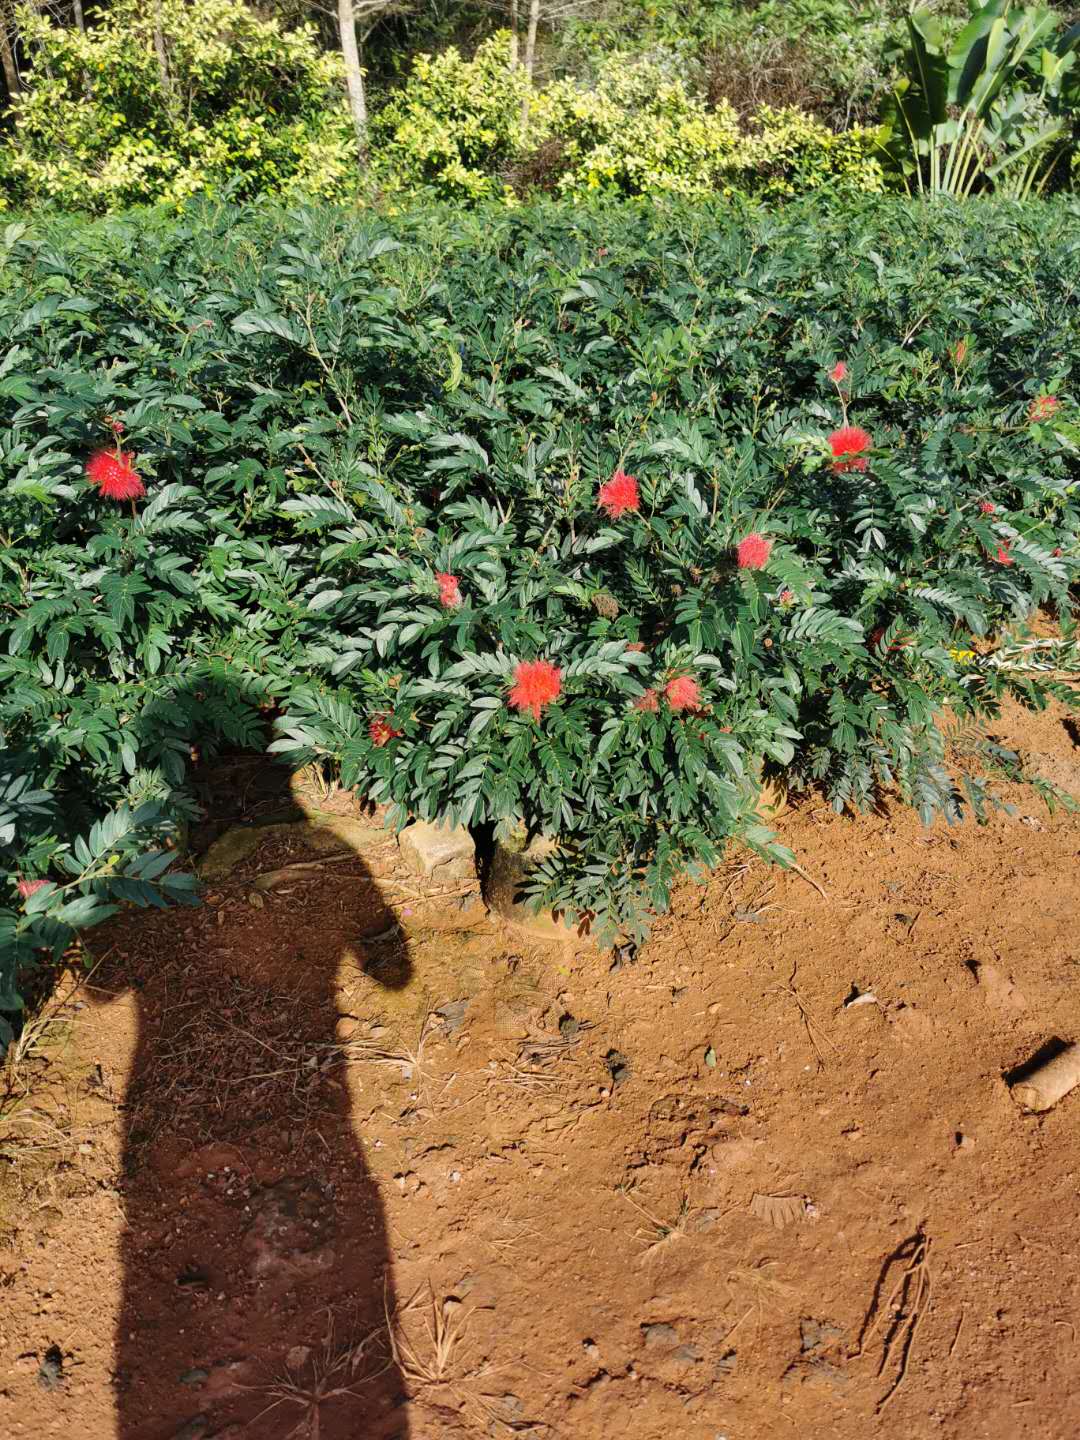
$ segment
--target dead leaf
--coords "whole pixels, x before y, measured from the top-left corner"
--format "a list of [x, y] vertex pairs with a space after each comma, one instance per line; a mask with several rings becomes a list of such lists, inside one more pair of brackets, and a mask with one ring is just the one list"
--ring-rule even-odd
[[768, 1223], [778, 1230], [802, 1219], [805, 1213], [805, 1201], [802, 1196], [784, 1195], [765, 1195], [754, 1193], [749, 1207], [752, 1214]]

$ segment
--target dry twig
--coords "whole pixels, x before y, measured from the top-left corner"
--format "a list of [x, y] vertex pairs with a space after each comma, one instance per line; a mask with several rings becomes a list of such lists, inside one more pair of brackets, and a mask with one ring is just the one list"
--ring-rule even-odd
[[798, 1008], [808, 1037], [816, 1055], [819, 1069], [825, 1068], [825, 1061], [815, 1035], [815, 1029], [822, 1040], [834, 1053], [839, 1053], [838, 1049], [829, 1038], [823, 1028], [803, 1001], [795, 986], [795, 980], [797, 972], [796, 960], [786, 986], [774, 986], [766, 993], [776, 993], [786, 995], [793, 999]]

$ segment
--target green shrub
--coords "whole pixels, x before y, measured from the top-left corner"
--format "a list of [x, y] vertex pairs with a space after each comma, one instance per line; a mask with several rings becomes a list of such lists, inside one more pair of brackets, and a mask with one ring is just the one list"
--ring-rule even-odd
[[[680, 0], [617, 0], [567, 21], [552, 44], [552, 60], [561, 71], [589, 84], [613, 49], [654, 57], [663, 53], [688, 84], [705, 89], [713, 100], [727, 99], [741, 115], [751, 115], [765, 104], [781, 110], [793, 106], [810, 111], [831, 126], [841, 128], [873, 118], [892, 75], [881, 54], [888, 38], [901, 28], [909, 0], [861, 3], [856, 0], [724, 0], [688, 6]], [[966, 0], [936, 0], [935, 8], [963, 14]]]
[[740, 154], [747, 191], [770, 201], [822, 190], [838, 193], [879, 193], [885, 189], [879, 132], [859, 127], [835, 134], [819, 121], [794, 108], [776, 110], [763, 106], [752, 119], [752, 134], [744, 141]]
[[418, 55], [407, 83], [372, 120], [375, 169], [383, 185], [389, 191], [429, 188], [441, 196], [458, 196], [474, 200], [499, 196], [505, 190], [505, 169], [524, 149], [521, 114], [528, 88], [523, 69], [511, 71], [508, 66], [508, 33], [500, 32], [486, 40], [472, 59], [465, 59], [452, 47], [437, 55]]
[[74, 210], [101, 211], [157, 201], [178, 204], [230, 181], [234, 196], [293, 190], [330, 198], [356, 185], [355, 143], [342, 101], [338, 61], [320, 50], [310, 29], [283, 31], [276, 21], [259, 18], [242, 0], [162, 0], [160, 11], [167, 58], [167, 79], [164, 85], [153, 40], [153, 7], [138, 0], [115, 0], [84, 34], [27, 8], [19, 15], [22, 34], [36, 55], [31, 85], [14, 115], [13, 133], [0, 162], [0, 172], [16, 201], [51, 202]]
[[584, 88], [571, 80], [559, 81], [537, 94], [533, 106], [536, 139], [558, 139], [564, 155], [564, 171], [558, 185], [565, 195], [599, 189], [624, 195], [669, 194], [700, 198], [729, 187], [730, 179], [740, 167], [737, 158], [741, 139], [734, 111], [726, 105], [709, 112], [690, 96], [681, 80], [667, 75], [656, 64], [616, 54], [603, 65], [594, 87]]
[[528, 126], [522, 124], [522, 104], [527, 91], [522, 72], [507, 69], [507, 37], [500, 32], [467, 61], [454, 49], [418, 59], [411, 78], [375, 121], [376, 166], [384, 187], [393, 191], [428, 187], [442, 197], [475, 200], [507, 194], [508, 181], [526, 194], [532, 184], [578, 198], [597, 192], [622, 196], [665, 195], [695, 198], [742, 193], [782, 199], [816, 189], [875, 192], [883, 190], [877, 132], [856, 129], [838, 135], [799, 110], [761, 108], [744, 133], [730, 104], [707, 108], [677, 75], [658, 62], [615, 53], [601, 65], [593, 85], [566, 78], [537, 91], [530, 97]]
[[[988, 798], [936, 724], [945, 706], [962, 722], [991, 717], [1006, 694], [1032, 705], [1080, 696], [1036, 665], [981, 657], [985, 638], [1052, 602], [1071, 636], [1074, 580], [1080, 567], [1080, 332], [1076, 204], [796, 203], [775, 214], [728, 205], [615, 205], [417, 212], [363, 223], [331, 209], [219, 211], [166, 223], [159, 217], [7, 228], [0, 247], [0, 530], [0, 1008], [11, 1008], [17, 968], [111, 903], [168, 899], [164, 830], [190, 814], [191, 746], [268, 745], [290, 764], [322, 763], [403, 818], [409, 813], [556, 834], [564, 846], [540, 875], [543, 901], [636, 931], [685, 869], [714, 862], [731, 838], [782, 861], [788, 856], [753, 817], [761, 764], [854, 809], [891, 786], [927, 818], [982, 811]], [[87, 483], [87, 457], [117, 445], [115, 425], [148, 494], [119, 505]], [[534, 715], [513, 705], [518, 666], [541, 660], [560, 670], [558, 694]], [[845, 421], [869, 433], [866, 468], [835, 463], [829, 437]], [[638, 507], [611, 516], [600, 503], [617, 468], [637, 477]], [[64, 884], [23, 906], [17, 883], [46, 878]], [[761, 568], [738, 565], [739, 542], [757, 533]]]

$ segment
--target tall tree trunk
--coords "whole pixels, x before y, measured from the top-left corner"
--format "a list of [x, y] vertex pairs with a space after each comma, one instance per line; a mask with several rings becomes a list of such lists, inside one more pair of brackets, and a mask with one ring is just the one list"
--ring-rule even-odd
[[2, 67], [10, 105], [15, 107], [22, 90], [22, 85], [15, 61], [12, 40], [12, 33], [14, 22], [10, 7], [5, 3], [0, 9], [0, 63]]
[[509, 0], [509, 24], [510, 32], [509, 55], [509, 67], [512, 71], [517, 68], [519, 61], [519, 0]]
[[168, 59], [163, 26], [162, 0], [154, 0], [153, 39], [159, 74], [160, 83], [164, 97], [169, 100], [171, 94], [171, 83], [168, 65]]
[[338, 0], [337, 8], [340, 43], [346, 74], [346, 81], [350, 110], [356, 134], [359, 163], [362, 169], [366, 167], [368, 143], [368, 122], [364, 79], [357, 40], [353, 0]]
[[[77, 28], [82, 35], [86, 36], [86, 27], [82, 0], [72, 0], [73, 8], [73, 16]], [[92, 96], [92, 88], [89, 74], [84, 72], [82, 86], [85, 97], [89, 100]]]
[[536, 41], [540, 17], [541, 0], [530, 0], [524, 64], [529, 90], [523, 98], [521, 124], [523, 139], [527, 134], [529, 119], [529, 109], [535, 64]]

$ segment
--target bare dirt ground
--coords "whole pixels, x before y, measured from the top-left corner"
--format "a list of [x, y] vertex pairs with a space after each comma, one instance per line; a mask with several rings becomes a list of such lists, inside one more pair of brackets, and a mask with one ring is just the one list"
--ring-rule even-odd
[[[384, 838], [329, 860], [277, 832], [209, 890], [202, 910], [125, 916], [90, 937], [100, 965], [25, 1045], [9, 1075], [0, 1143], [0, 1424], [5, 1436], [143, 1440], [508, 1436], [649, 1440], [863, 1440], [877, 1436], [985, 1440], [1072, 1440], [1080, 1431], [1080, 1091], [1040, 1118], [1020, 1114], [1002, 1077], [1050, 1041], [1080, 1039], [1079, 818], [1047, 814], [1027, 789], [1005, 789], [1016, 811], [977, 826], [927, 829], [900, 806], [854, 821], [808, 799], [779, 821], [809, 877], [733, 862], [702, 887], [687, 884], [636, 960], [526, 941], [500, 928], [468, 894], [426, 895]], [[1034, 753], [1050, 779], [1080, 791], [1080, 751], [1060, 714], [1008, 715], [998, 733]], [[260, 874], [320, 859], [261, 891]]]

